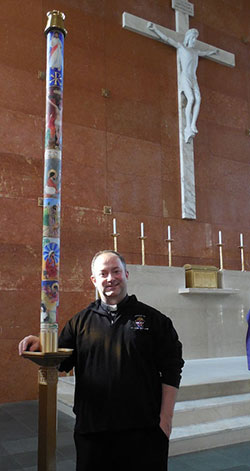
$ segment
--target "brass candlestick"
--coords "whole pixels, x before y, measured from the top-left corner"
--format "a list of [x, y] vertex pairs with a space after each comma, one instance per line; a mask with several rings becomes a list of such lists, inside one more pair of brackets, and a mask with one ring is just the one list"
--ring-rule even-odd
[[73, 350], [69, 349], [59, 349], [55, 352], [23, 352], [22, 356], [39, 365], [38, 377], [39, 393], [38, 433], [38, 471], [56, 471], [56, 437], [57, 405], [57, 391], [58, 373], [57, 366], [64, 360], [71, 355]]
[[144, 242], [147, 237], [145, 236], [140, 236], [139, 239], [141, 240], [141, 244], [142, 260], [142, 265], [145, 265], [145, 242]]
[[172, 265], [172, 245], [173, 239], [169, 238], [167, 239], [165, 239], [168, 244], [168, 251], [169, 267], [173, 266]]
[[220, 243], [217, 243], [217, 245], [219, 248], [220, 265], [220, 270], [223, 270], [223, 252], [222, 248], [224, 244]]
[[112, 233], [111, 236], [112, 236], [114, 240], [113, 241], [114, 247], [114, 251], [117, 252], [118, 250], [118, 245], [117, 241], [118, 242], [117, 240], [120, 235], [119, 233]]
[[239, 246], [241, 258], [241, 271], [245, 271], [244, 260], [244, 248], [245, 246], [243, 245], [241, 245]]

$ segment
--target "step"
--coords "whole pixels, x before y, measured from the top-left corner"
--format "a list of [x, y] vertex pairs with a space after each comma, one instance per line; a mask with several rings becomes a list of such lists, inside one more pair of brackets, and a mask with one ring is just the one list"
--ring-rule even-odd
[[248, 370], [246, 357], [239, 357], [211, 358], [203, 359], [187, 360], [184, 367], [181, 384], [178, 394], [178, 401], [184, 401], [214, 397], [248, 393], [250, 390], [250, 374]]
[[189, 425], [216, 421], [220, 419], [230, 418], [243, 416], [248, 414], [250, 410], [250, 393], [246, 394], [243, 394], [228, 396], [208, 398], [199, 400], [177, 402], [175, 406], [173, 425], [174, 427], [189, 426]]
[[[227, 358], [217, 358], [194, 360], [187, 360], [183, 372], [183, 377], [176, 404], [173, 425], [173, 429], [170, 442], [170, 456], [232, 444], [246, 441], [250, 441], [250, 376], [245, 357], [231, 357]], [[58, 409], [74, 417], [72, 410], [75, 380], [74, 376], [59, 377], [58, 388]]]
[[222, 419], [207, 423], [198, 424], [181, 427], [174, 427], [171, 436], [169, 454], [172, 456], [223, 446], [231, 444], [244, 442], [250, 440], [250, 415], [243, 416], [229, 419]]

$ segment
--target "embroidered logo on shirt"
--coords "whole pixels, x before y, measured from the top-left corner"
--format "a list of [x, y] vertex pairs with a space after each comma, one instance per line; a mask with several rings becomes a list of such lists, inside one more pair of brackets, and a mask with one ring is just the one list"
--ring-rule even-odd
[[145, 326], [145, 322], [146, 322], [145, 316], [141, 315], [136, 315], [131, 323], [131, 329], [134, 330], [149, 330], [148, 327]]

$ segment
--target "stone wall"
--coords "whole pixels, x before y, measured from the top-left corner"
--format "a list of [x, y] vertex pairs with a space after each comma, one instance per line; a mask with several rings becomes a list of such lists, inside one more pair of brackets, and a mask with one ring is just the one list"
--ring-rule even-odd
[[[243, 231], [246, 247], [246, 269], [250, 266], [249, 246], [250, 240], [249, 210], [250, 152], [249, 124], [250, 120], [249, 39], [249, 1], [193, 0], [196, 15], [190, 19], [190, 26], [199, 28], [201, 40], [236, 54], [236, 67], [231, 69], [201, 58], [198, 70], [202, 101], [198, 123], [199, 133], [195, 139], [195, 165], [197, 204], [197, 221], [181, 220], [176, 69], [176, 51], [170, 47], [122, 29], [121, 19], [123, 10], [174, 30], [175, 16], [170, 0], [141, 1], [121, 0], [54, 0], [53, 7], [66, 13], [65, 69], [63, 139], [60, 307], [59, 312], [60, 328], [69, 317], [92, 299], [94, 292], [89, 281], [89, 267], [92, 256], [98, 250], [112, 247], [112, 217], [117, 218], [117, 229], [120, 233], [118, 247], [131, 265], [141, 261], [139, 234], [141, 221], [145, 224], [147, 265], [163, 266], [168, 264], [166, 239], [168, 224], [172, 227], [174, 267], [182, 267], [185, 263], [218, 265], [218, 230], [222, 230], [224, 246], [224, 267], [229, 270], [240, 270], [239, 233]], [[42, 197], [45, 99], [45, 82], [42, 78], [45, 71], [46, 42], [43, 32], [46, 22], [46, 14], [52, 6], [48, 0], [12, 0], [1, 5], [0, 57], [0, 295], [1, 315], [0, 319], [1, 373], [0, 402], [35, 398], [37, 391], [36, 366], [17, 357], [17, 343], [26, 333], [39, 331], [42, 218], [42, 208], [38, 206], [38, 198]], [[112, 214], [104, 214], [103, 206], [111, 206]]]

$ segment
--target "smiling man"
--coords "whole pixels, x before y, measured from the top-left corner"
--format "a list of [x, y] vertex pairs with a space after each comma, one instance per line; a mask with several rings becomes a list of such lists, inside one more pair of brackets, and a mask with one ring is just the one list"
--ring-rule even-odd
[[[127, 291], [128, 272], [124, 258], [117, 252], [106, 250], [96, 254], [93, 259], [91, 279], [101, 297], [68, 321], [59, 337], [59, 347], [74, 349], [72, 356], [60, 365], [60, 371], [70, 371], [74, 366], [76, 381], [74, 407], [76, 420], [74, 436], [77, 454], [77, 471], [96, 471], [106, 467], [111, 471], [167, 471], [168, 445], [176, 396], [180, 381], [183, 364], [181, 343], [171, 321], [168, 317], [151, 307], [138, 301], [135, 295], [128, 296]], [[39, 338], [29, 335], [19, 345], [20, 355], [27, 347], [31, 350], [39, 348]]]

